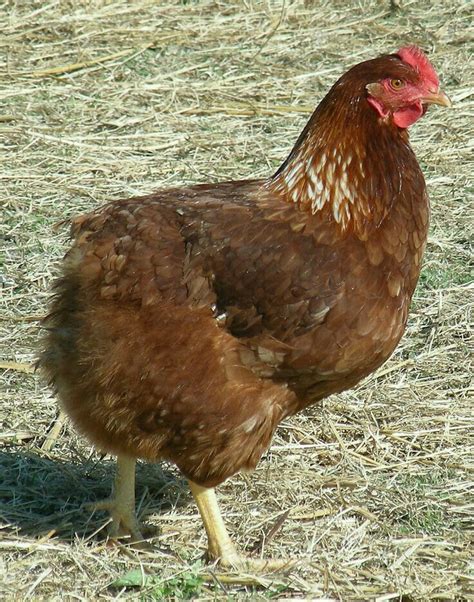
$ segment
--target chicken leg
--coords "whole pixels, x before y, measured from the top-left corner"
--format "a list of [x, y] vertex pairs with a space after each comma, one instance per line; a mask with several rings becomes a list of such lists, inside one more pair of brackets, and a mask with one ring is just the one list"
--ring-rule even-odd
[[230, 567], [235, 569], [260, 571], [273, 571], [287, 569], [294, 565], [296, 561], [285, 559], [274, 559], [270, 560], [245, 558], [238, 553], [230, 538], [221, 515], [214, 489], [203, 487], [191, 481], [188, 481], [190, 488], [199, 510], [208, 538], [208, 553], [209, 559], [218, 560], [222, 566]]
[[110, 536], [114, 538], [125, 535], [129, 535], [133, 542], [142, 542], [144, 539], [140, 531], [138, 522], [135, 513], [135, 477], [136, 459], [121, 455], [117, 457], [117, 466], [113, 492], [112, 496], [108, 499], [86, 505], [91, 510], [106, 510], [111, 514], [112, 522], [109, 531]]

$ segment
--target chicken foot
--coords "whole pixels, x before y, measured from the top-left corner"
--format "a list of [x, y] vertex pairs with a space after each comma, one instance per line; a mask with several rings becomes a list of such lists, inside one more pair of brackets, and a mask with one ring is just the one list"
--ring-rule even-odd
[[[253, 559], [240, 555], [231, 540], [221, 514], [214, 489], [203, 487], [189, 480], [189, 485], [203, 521], [208, 537], [208, 556], [210, 560], [218, 560], [220, 565], [235, 569], [261, 572], [288, 569], [295, 564], [295, 560], [283, 559]], [[87, 504], [86, 507], [92, 511], [105, 510], [109, 512], [112, 520], [109, 530], [110, 537], [117, 538], [129, 534], [133, 543], [139, 547], [148, 547], [144, 541], [135, 512], [135, 479], [136, 459], [122, 455], [117, 457], [117, 467], [112, 497], [104, 500]]]
[[283, 559], [274, 559], [268, 560], [247, 558], [240, 555], [232, 542], [225, 526], [213, 488], [205, 488], [191, 481], [188, 481], [192, 493], [199, 510], [208, 538], [208, 558], [218, 560], [222, 566], [236, 569], [261, 572], [288, 569], [295, 564], [295, 560]]
[[139, 524], [135, 514], [135, 477], [136, 459], [121, 455], [117, 457], [117, 467], [112, 497], [104, 500], [87, 504], [86, 507], [92, 511], [101, 510], [105, 510], [109, 512], [112, 520], [109, 530], [110, 537], [115, 538], [125, 535], [129, 535], [134, 543], [143, 542], [144, 538], [140, 531]]

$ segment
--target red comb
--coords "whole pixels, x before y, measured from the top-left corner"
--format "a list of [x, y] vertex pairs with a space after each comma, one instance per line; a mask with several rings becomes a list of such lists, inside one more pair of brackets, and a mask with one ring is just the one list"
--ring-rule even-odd
[[413, 45], [403, 47], [396, 53], [402, 61], [410, 65], [425, 79], [437, 87], [439, 87], [439, 79], [436, 72], [424, 52], [418, 47]]

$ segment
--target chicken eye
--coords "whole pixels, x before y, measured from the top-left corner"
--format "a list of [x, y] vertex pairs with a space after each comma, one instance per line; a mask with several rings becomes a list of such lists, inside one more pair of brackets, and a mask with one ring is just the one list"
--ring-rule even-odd
[[391, 87], [396, 90], [397, 90], [401, 89], [404, 85], [404, 82], [400, 79], [392, 79], [390, 82]]

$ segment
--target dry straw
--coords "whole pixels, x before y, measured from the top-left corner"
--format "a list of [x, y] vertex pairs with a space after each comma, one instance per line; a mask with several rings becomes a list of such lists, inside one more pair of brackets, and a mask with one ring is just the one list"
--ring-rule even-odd
[[[0, 103], [2, 270], [0, 320], [2, 347], [0, 530], [0, 598], [7, 600], [95, 600], [142, 596], [180, 598], [197, 591], [202, 600], [233, 596], [353, 600], [468, 599], [472, 495], [473, 426], [470, 351], [472, 343], [469, 239], [472, 235], [473, 75], [470, 64], [472, 3], [460, 1], [259, 2], [197, 1], [183, 2], [79, 0], [23, 1], [1, 7]], [[355, 390], [335, 397], [282, 425], [269, 452], [253, 476], [236, 476], [219, 489], [223, 510], [236, 541], [265, 555], [299, 557], [303, 561], [290, 575], [262, 577], [215, 573], [215, 569], [195, 564], [205, 549], [204, 531], [184, 482], [171, 467], [140, 466], [138, 480], [139, 513], [155, 536], [153, 553], [106, 546], [103, 514], [91, 515], [80, 505], [109, 493], [113, 463], [100, 457], [67, 426], [53, 447], [43, 443], [57, 411], [54, 399], [28, 368], [35, 356], [38, 326], [57, 261], [65, 250], [65, 228], [53, 228], [57, 222], [109, 200], [181, 184], [267, 175], [285, 157], [313, 107], [345, 67], [408, 42], [418, 43], [428, 50], [455, 105], [452, 111], [434, 109], [412, 130], [412, 141], [427, 178], [433, 206], [432, 226], [423, 275], [404, 340], [389, 363]], [[109, 584], [133, 568], [156, 576], [140, 593]]]

